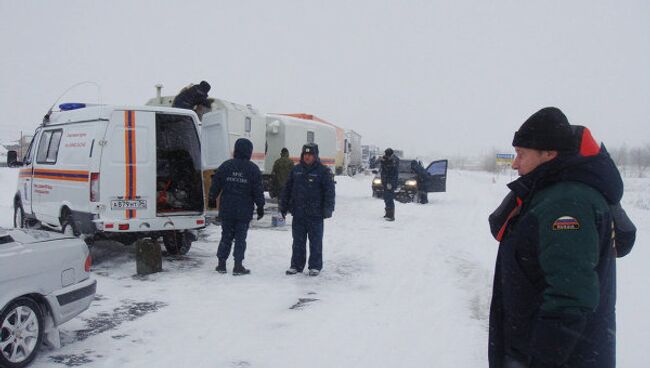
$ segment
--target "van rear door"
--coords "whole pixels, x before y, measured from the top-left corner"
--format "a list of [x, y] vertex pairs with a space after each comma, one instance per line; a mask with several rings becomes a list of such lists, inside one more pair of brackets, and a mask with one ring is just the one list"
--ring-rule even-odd
[[208, 208], [207, 203], [212, 176], [215, 170], [225, 161], [230, 157], [229, 138], [228, 127], [225, 118], [225, 112], [220, 109], [209, 113], [204, 114], [202, 119], [201, 134], [201, 142], [203, 143], [201, 147], [204, 188], [205, 208]]
[[100, 170], [99, 200], [107, 207], [105, 212], [111, 219], [154, 218], [156, 209], [156, 131], [155, 127], [156, 119], [156, 114], [152, 112], [128, 110], [115, 110], [111, 117], [103, 143]]
[[199, 215], [203, 213], [204, 203], [201, 156], [201, 146], [195, 122], [191, 115], [186, 115], [166, 113], [155, 113], [156, 159], [156, 174], [157, 206], [156, 216], [193, 215]]

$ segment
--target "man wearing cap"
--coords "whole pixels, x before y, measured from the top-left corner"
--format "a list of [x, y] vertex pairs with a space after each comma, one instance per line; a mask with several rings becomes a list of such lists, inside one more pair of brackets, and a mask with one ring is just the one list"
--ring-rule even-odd
[[399, 164], [399, 159], [391, 148], [387, 148], [384, 155], [380, 160], [380, 168], [381, 180], [383, 188], [383, 197], [385, 204], [385, 213], [384, 218], [388, 221], [394, 221], [395, 217], [395, 203], [394, 205], [395, 190], [398, 184]]
[[208, 98], [208, 92], [210, 91], [211, 87], [209, 83], [205, 81], [201, 81], [199, 85], [191, 85], [183, 89], [174, 99], [172, 103], [172, 107], [194, 110], [196, 106], [202, 106], [210, 108], [211, 104]]
[[233, 270], [233, 275], [247, 275], [251, 271], [243, 266], [246, 247], [246, 239], [250, 221], [252, 220], [254, 205], [257, 205], [257, 221], [264, 217], [264, 208], [265, 202], [261, 174], [257, 165], [250, 161], [253, 150], [253, 145], [251, 141], [245, 138], [240, 138], [235, 143], [233, 158], [224, 162], [216, 171], [212, 178], [212, 182], [209, 194], [209, 207], [216, 207], [216, 199], [220, 195], [219, 215], [221, 219], [222, 235], [217, 251], [218, 263], [216, 271], [220, 273], [226, 273], [226, 261], [230, 255], [233, 239], [235, 243], [235, 248], [233, 253], [235, 264]]
[[543, 367], [602, 368], [615, 366], [615, 266], [616, 250], [613, 246], [613, 217], [610, 206], [619, 203], [623, 193], [623, 185], [619, 172], [604, 147], [595, 142], [586, 128], [580, 135], [574, 133], [576, 126], [571, 126], [563, 112], [553, 106], [540, 110], [528, 118], [514, 135], [513, 145], [517, 154], [511, 168], [518, 170], [520, 177], [508, 185], [511, 192], [489, 219], [492, 233], [500, 243], [496, 263], [489, 323], [489, 366], [493, 368], [518, 367]]
[[303, 145], [300, 162], [291, 170], [281, 195], [279, 209], [284, 218], [289, 211], [293, 216], [292, 227], [292, 234], [293, 238], [291, 264], [285, 274], [292, 275], [303, 272], [306, 261], [306, 242], [309, 237], [309, 252], [308, 267], [310, 276], [318, 276], [323, 266], [322, 253], [322, 242], [324, 227], [324, 219], [331, 217], [335, 207], [335, 190], [332, 172], [329, 168], [321, 163], [319, 157], [318, 145], [311, 143]]

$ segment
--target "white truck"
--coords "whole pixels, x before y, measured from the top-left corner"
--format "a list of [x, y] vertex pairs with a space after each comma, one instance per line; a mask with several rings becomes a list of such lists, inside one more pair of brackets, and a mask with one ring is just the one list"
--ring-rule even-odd
[[344, 163], [345, 171], [349, 176], [353, 176], [362, 171], [363, 167], [362, 156], [361, 135], [353, 130], [345, 130], [345, 159]]
[[201, 147], [196, 113], [188, 110], [142, 106], [89, 105], [72, 103], [59, 105], [60, 111], [48, 113], [42, 124], [37, 128], [30, 146], [23, 158], [19, 160], [15, 151], [9, 151], [7, 160], [9, 166], [20, 167], [18, 184], [14, 200], [14, 226], [19, 227], [32, 227], [39, 224], [68, 234], [81, 235], [87, 242], [102, 238], [114, 239], [127, 244], [144, 237], [161, 237], [169, 254], [186, 254], [196, 236], [194, 230], [205, 226], [201, 169]]
[[314, 143], [318, 144], [320, 161], [334, 172], [336, 152], [336, 131], [334, 127], [317, 121], [279, 114], [267, 114], [267, 141], [268, 149], [265, 168], [263, 175], [266, 184], [270, 180], [270, 176], [273, 164], [280, 156], [281, 149], [286, 148], [289, 150], [290, 158], [295, 164], [299, 162], [303, 144]]

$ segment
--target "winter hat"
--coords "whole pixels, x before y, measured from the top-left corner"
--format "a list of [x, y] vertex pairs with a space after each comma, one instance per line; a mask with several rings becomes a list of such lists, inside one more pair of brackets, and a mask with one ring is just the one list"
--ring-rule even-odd
[[313, 143], [308, 143], [304, 145], [303, 144], [301, 156], [307, 153], [313, 154], [314, 156], [318, 157], [319, 149], [317, 144]]
[[287, 155], [288, 157], [289, 152], [287, 148], [285, 147], [286, 148], [282, 148], [281, 151], [281, 155]]
[[542, 150], [571, 151], [575, 148], [572, 130], [567, 118], [560, 109], [553, 107], [547, 107], [538, 111], [529, 117], [515, 133], [512, 144], [514, 146]]
[[239, 138], [235, 143], [233, 157], [239, 159], [250, 160], [252, 155], [253, 149], [253, 143], [249, 140], [245, 138]]
[[206, 93], [210, 91], [211, 87], [209, 83], [206, 81], [201, 81], [199, 85], [199, 87], [202, 91], [206, 92]]
[[387, 148], [384, 153], [385, 153], [386, 156], [392, 156], [394, 152], [392, 148]]

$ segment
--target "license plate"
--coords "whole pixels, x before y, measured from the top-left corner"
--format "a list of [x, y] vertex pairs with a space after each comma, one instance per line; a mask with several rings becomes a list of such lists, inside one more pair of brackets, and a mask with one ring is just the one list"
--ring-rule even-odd
[[145, 200], [112, 200], [111, 203], [111, 210], [128, 209], [147, 209], [147, 201]]

